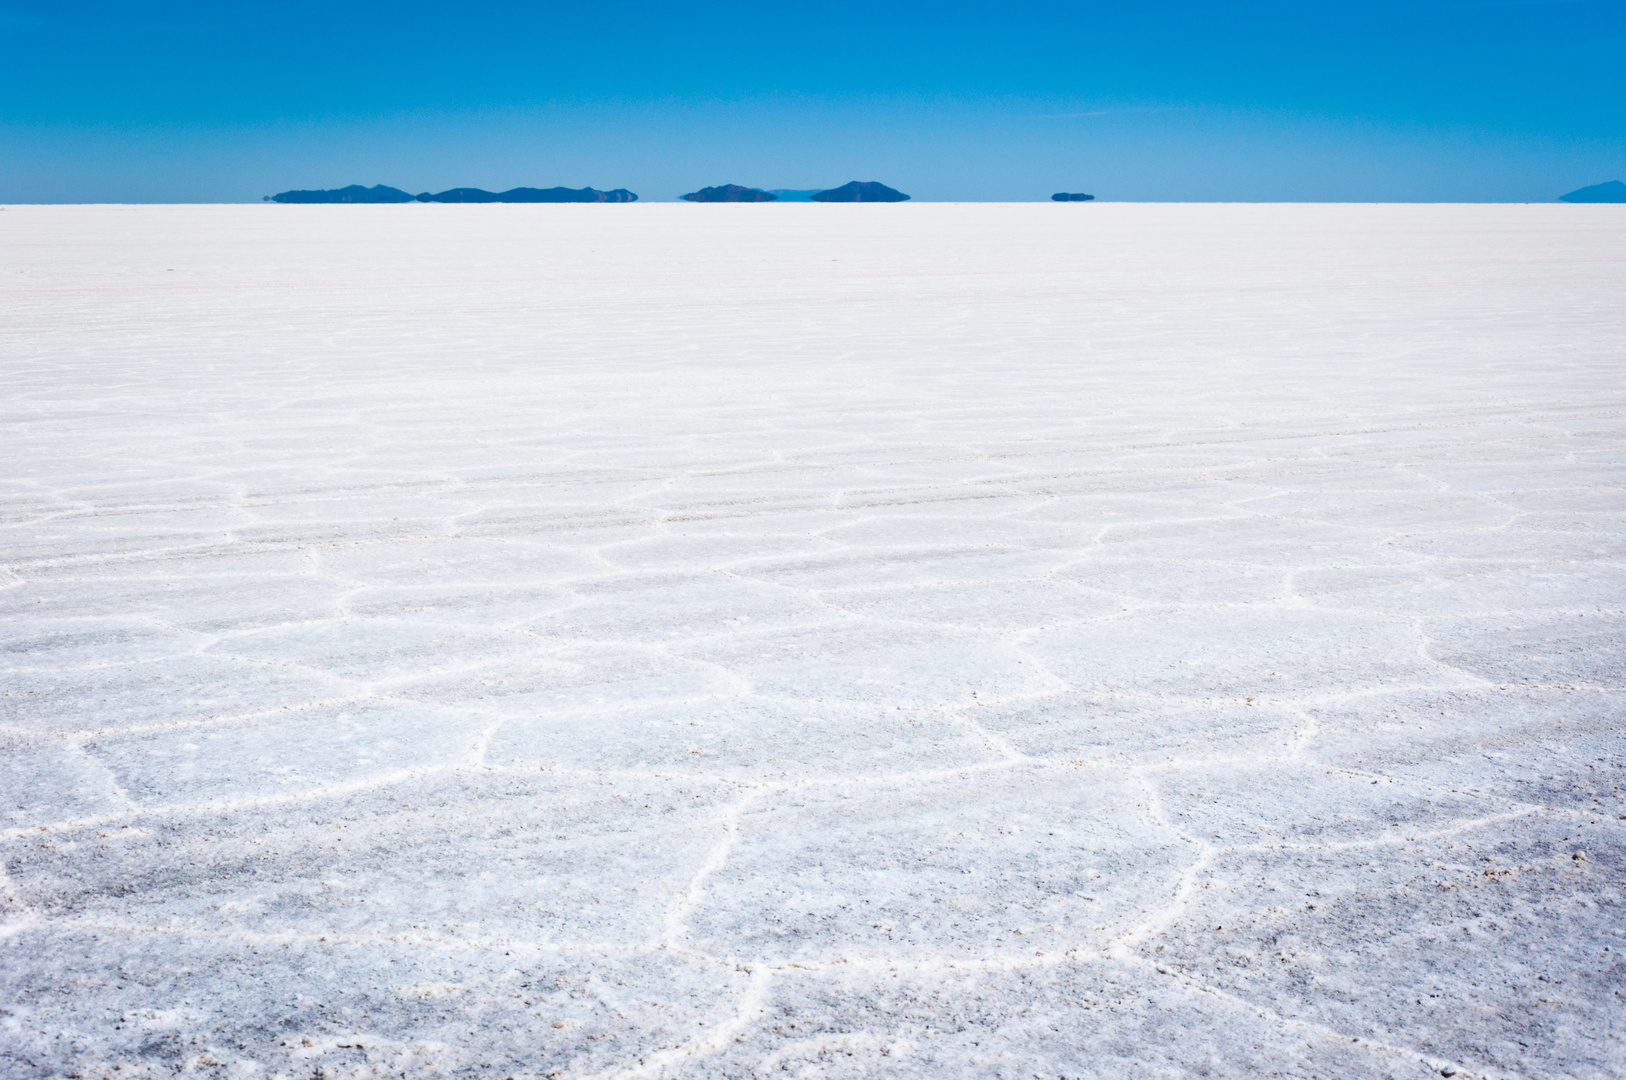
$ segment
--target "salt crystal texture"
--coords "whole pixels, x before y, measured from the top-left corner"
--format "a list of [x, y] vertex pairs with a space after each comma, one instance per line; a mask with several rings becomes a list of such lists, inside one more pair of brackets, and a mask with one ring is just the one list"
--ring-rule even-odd
[[1626, 746], [1626, 218], [1611, 207], [1527, 206], [419, 206], [11, 207], [0, 217], [3, 445], [0, 1071], [11, 1077], [1123, 1077], [1617, 1077], [1626, 1071]]

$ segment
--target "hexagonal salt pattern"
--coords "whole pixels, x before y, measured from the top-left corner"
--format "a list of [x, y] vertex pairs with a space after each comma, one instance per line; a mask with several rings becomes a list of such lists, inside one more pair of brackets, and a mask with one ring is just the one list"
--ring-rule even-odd
[[0, 238], [8, 269], [0, 386], [0, 1073], [21, 1078], [893, 1078], [1470, 1077], [1602, 1079], [1626, 1075], [1626, 723], [1625, 223], [1607, 207], [1098, 206], [1061, 220], [1047, 205], [412, 206], [10, 207]]

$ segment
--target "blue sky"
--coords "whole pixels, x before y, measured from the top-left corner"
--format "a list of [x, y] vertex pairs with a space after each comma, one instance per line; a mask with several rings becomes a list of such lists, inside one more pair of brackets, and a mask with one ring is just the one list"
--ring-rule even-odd
[[244, 201], [289, 188], [384, 182], [416, 192], [459, 186], [626, 186], [653, 200], [724, 182], [799, 189], [877, 178], [923, 199], [1036, 199], [1065, 188], [1123, 200], [1543, 200], [1626, 172], [1626, 2], [1250, 3], [896, 4], [815, 0], [804, 4], [552, 3], [188, 0], [0, 0], [0, 201]]

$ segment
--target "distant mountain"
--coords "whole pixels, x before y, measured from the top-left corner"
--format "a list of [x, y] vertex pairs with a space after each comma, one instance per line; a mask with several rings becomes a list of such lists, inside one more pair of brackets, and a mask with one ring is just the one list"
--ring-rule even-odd
[[1626, 203], [1626, 183], [1616, 180], [1581, 188], [1558, 197], [1562, 201], [1573, 203]]
[[382, 185], [366, 188], [359, 185], [351, 185], [345, 188], [330, 190], [294, 190], [266, 197], [266, 201], [282, 203], [397, 203], [414, 202], [473, 203], [532, 203], [631, 202], [637, 200], [637, 195], [625, 189], [602, 191], [593, 188], [573, 189], [558, 187], [549, 189], [515, 188], [498, 194], [474, 188], [458, 188], [435, 194], [426, 192], [415, 196], [399, 189]]
[[768, 189], [770, 194], [775, 195], [781, 201], [796, 201], [800, 202], [811, 201], [813, 196], [819, 193], [821, 189], [807, 189], [803, 190], [791, 189]]
[[340, 189], [326, 190], [293, 190], [266, 197], [266, 201], [281, 203], [401, 203], [414, 201], [414, 196], [402, 190], [382, 185], [367, 188], [360, 185], [351, 185]]
[[581, 189], [558, 187], [548, 189], [522, 188], [495, 193], [475, 188], [456, 188], [435, 194], [426, 192], [416, 196], [416, 201], [443, 203], [579, 203], [632, 202], [637, 200], [637, 195], [625, 189], [602, 191], [588, 187]]
[[1059, 202], [1082, 201], [1094, 201], [1094, 196], [1089, 194], [1077, 193], [1058, 192], [1051, 196], [1052, 200]]
[[866, 182], [852, 181], [838, 188], [817, 192], [810, 197], [812, 201], [829, 202], [898, 202], [910, 200], [909, 196], [878, 182]]
[[767, 191], [734, 184], [727, 184], [719, 186], [702, 188], [698, 191], [681, 196], [682, 200], [694, 202], [758, 202], [777, 201], [777, 195]]

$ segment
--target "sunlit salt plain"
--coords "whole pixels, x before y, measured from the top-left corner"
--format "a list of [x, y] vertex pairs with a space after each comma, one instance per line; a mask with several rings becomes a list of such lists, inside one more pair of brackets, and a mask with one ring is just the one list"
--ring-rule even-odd
[[1626, 1069], [1626, 214], [1607, 206], [667, 205], [622, 206], [8, 207], [0, 216], [4, 940], [0, 944], [0, 1071], [9, 1077], [1067, 1077], [1619, 1077]]

